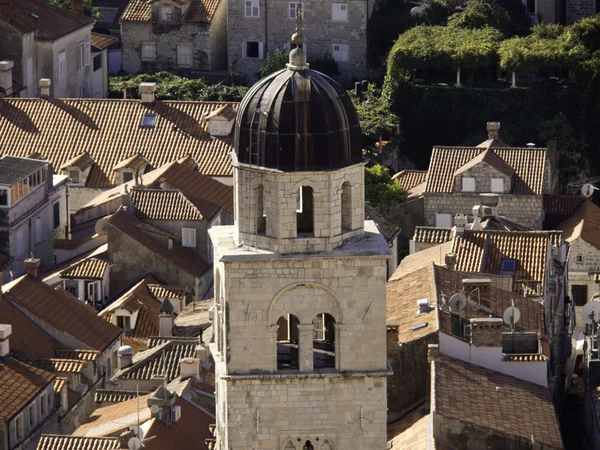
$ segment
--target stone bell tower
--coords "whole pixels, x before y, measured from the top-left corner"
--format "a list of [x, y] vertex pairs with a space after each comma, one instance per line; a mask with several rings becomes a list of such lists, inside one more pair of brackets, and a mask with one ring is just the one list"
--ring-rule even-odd
[[386, 449], [386, 378], [388, 374], [386, 354], [386, 260], [391, 252], [373, 222], [364, 222], [364, 171], [357, 114], [344, 89], [325, 75], [308, 69], [299, 26], [291, 40], [295, 47], [286, 68], [257, 82], [241, 102], [236, 121], [233, 162], [234, 168], [235, 225], [214, 227], [209, 231], [214, 247], [215, 306], [213, 314], [214, 342], [209, 346], [216, 362], [217, 446], [221, 450], [263, 449], [284, 450], [362, 450]]

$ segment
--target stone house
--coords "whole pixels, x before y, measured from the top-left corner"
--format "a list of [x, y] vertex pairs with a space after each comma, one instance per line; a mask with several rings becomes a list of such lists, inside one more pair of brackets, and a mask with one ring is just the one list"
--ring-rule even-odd
[[0, 232], [0, 251], [3, 255], [1, 269], [6, 280], [11, 279], [10, 275], [18, 276], [24, 273], [24, 261], [32, 253], [38, 256], [46, 267], [53, 264], [52, 239], [65, 237], [67, 230], [67, 206], [68, 178], [63, 176], [53, 176], [50, 162], [40, 160], [5, 156], [0, 159], [0, 222], [3, 228]]
[[[557, 164], [555, 152], [544, 148], [521, 148], [509, 147], [498, 138], [499, 123], [489, 122], [488, 127], [489, 139], [476, 147], [434, 147], [422, 192], [419, 197], [423, 210], [422, 217], [413, 217], [415, 224], [447, 228], [452, 227], [452, 220], [455, 215], [460, 213], [472, 218], [473, 205], [480, 205], [480, 193], [494, 193], [499, 195], [500, 201], [498, 212], [500, 216], [519, 225], [535, 229], [541, 229], [544, 217], [543, 204], [543, 195], [555, 193], [557, 189]], [[413, 205], [409, 212], [420, 212]]]
[[566, 24], [570, 25], [577, 21], [587, 17], [592, 17], [600, 12], [600, 6], [597, 1], [593, 0], [566, 0]]
[[89, 93], [91, 98], [103, 98], [108, 97], [109, 91], [109, 50], [115, 47], [119, 41], [117, 38], [103, 34], [95, 33], [91, 33], [91, 62], [92, 72], [90, 76], [93, 92]]
[[[25, 0], [21, 1], [4, 3], [0, 10], [0, 32], [3, 38], [0, 44], [0, 55], [7, 60], [12, 60], [14, 64], [12, 77], [22, 89], [18, 95], [22, 97], [34, 97], [43, 93], [38, 90], [38, 80], [48, 78], [51, 82], [48, 94], [57, 97], [74, 98], [104, 96], [106, 91], [94, 75], [91, 44], [91, 31], [95, 21], [91, 18], [83, 15], [81, 1], [74, 0], [74, 11], [53, 6], [42, 0]], [[107, 64], [101, 69], [107, 73]]]
[[[72, 214], [104, 191], [131, 179], [136, 175], [178, 160], [195, 166], [199, 172], [231, 184], [232, 167], [230, 158], [231, 142], [230, 135], [209, 133], [210, 119], [205, 119], [210, 113], [229, 104], [220, 102], [161, 101], [154, 98], [155, 84], [150, 84], [143, 95], [143, 100], [109, 99], [34, 99], [10, 98], [0, 102], [0, 146], [4, 154], [23, 158], [37, 153], [43, 159], [48, 159], [57, 171], [71, 178], [69, 197], [69, 210]], [[75, 139], [79, 145], [71, 145]]]
[[227, 2], [216, 0], [155, 0], [150, 2], [142, 0], [131, 0], [121, 17], [121, 33], [123, 60], [122, 67], [125, 72], [130, 73], [164, 71], [178, 71], [186, 73], [205, 71], [225, 70], [227, 66]]
[[233, 0], [228, 2], [228, 71], [243, 73], [250, 81], [256, 80], [257, 73], [264, 63], [264, 59], [276, 49], [290, 51], [290, 37], [296, 26], [296, 8], [302, 9], [302, 21], [303, 47], [309, 63], [328, 55], [337, 61], [340, 77], [346, 83], [355, 80], [362, 80], [367, 74], [367, 23], [376, 2], [358, 0], [346, 1], [329, 1], [313, 3], [257, 0]]

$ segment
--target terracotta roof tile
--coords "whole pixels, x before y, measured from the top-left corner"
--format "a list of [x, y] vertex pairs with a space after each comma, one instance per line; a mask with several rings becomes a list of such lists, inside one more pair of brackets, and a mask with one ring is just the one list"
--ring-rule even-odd
[[70, 350], [72, 349], [64, 350], [57, 350], [55, 355], [59, 358], [72, 359], [84, 361], [96, 361], [101, 353], [96, 350], [78, 349]]
[[68, 385], [68, 381], [67, 378], [63, 377], [56, 377], [53, 391], [57, 394], [59, 394], [62, 390], [64, 388]]
[[0, 360], [0, 420], [7, 422], [38, 394], [46, 386], [55, 378], [54, 374], [13, 358], [9, 358], [6, 360]]
[[57, 329], [68, 333], [89, 346], [93, 349], [102, 351], [120, 337], [121, 330], [115, 326], [98, 317], [96, 311], [62, 289], [54, 289], [39, 280], [25, 275], [2, 287], [3, 293], [9, 293], [11, 301], [20, 309], [24, 309], [34, 316], [39, 318]]
[[[222, 102], [173, 101], [157, 101], [152, 105], [144, 105], [138, 100], [110, 99], [11, 99], [0, 99], [0, 146], [5, 154], [16, 156], [26, 156], [34, 150], [43, 148], [45, 156], [52, 162], [54, 167], [60, 167], [67, 161], [86, 152], [96, 161], [86, 181], [86, 186], [104, 188], [113, 186], [115, 181], [114, 167], [120, 162], [137, 153], [143, 155], [153, 167], [160, 167], [169, 162], [190, 155], [199, 163], [199, 172], [212, 176], [232, 176], [232, 167], [229, 154], [232, 150], [230, 137], [219, 138], [211, 137], [202, 123], [202, 115], [223, 106]], [[156, 126], [151, 129], [141, 128], [142, 116], [148, 112], [157, 115]]]
[[486, 149], [457, 169], [453, 174], [456, 175], [470, 169], [483, 162], [484, 162], [497, 170], [502, 173], [508, 176], [512, 176], [514, 174], [514, 170], [503, 161], [494, 151], [490, 149]]
[[123, 168], [130, 168], [136, 170], [140, 170], [150, 163], [141, 155], [142, 154], [137, 153], [121, 161], [114, 166], [113, 170], [117, 170]]
[[150, 393], [142, 391], [142, 392], [122, 390], [97, 389], [95, 393], [95, 403], [118, 403], [136, 398], [140, 395], [145, 395]]
[[[184, 22], [191, 23], [199, 22], [204, 23], [210, 23], [219, 5], [220, 0], [191, 0], [189, 8], [184, 18]], [[121, 17], [121, 21], [139, 21], [148, 22], [152, 20], [152, 2], [140, 0], [131, 0], [126, 9]]]
[[106, 273], [108, 266], [108, 260], [105, 258], [100, 257], [96, 258], [88, 258], [68, 268], [60, 273], [60, 278], [75, 279], [93, 279], [102, 280]]
[[93, 50], [98, 51], [104, 50], [119, 42], [119, 39], [113, 36], [97, 33], [91, 33], [91, 45]]
[[5, 1], [0, 3], [0, 20], [6, 22], [21, 33], [25, 33], [29, 31], [37, 30], [37, 40], [53, 40], [86, 26], [92, 25], [95, 21], [90, 17], [70, 11], [71, 10], [53, 6], [42, 0], [20, 0], [16, 1]]
[[[134, 189], [131, 193], [131, 199], [135, 207], [135, 215], [142, 220], [170, 220], [193, 221], [202, 221], [205, 217], [197, 206], [187, 197], [178, 190], [146, 189]], [[211, 213], [214, 214], [218, 210], [218, 206], [214, 204], [208, 204]], [[205, 216], [208, 220], [212, 215]], [[208, 212], [207, 207], [204, 212]]]
[[388, 424], [387, 431], [388, 435], [387, 437], [388, 441], [391, 445], [390, 449], [399, 450], [411, 449], [412, 450], [428, 450], [435, 447], [428, 446], [430, 439], [428, 428], [428, 422], [431, 416], [423, 413], [423, 407], [422, 405], [395, 422]]
[[451, 239], [452, 233], [450, 228], [444, 228], [421, 226], [415, 226], [415, 232], [413, 238], [414, 242], [425, 243], [443, 243], [447, 242]]
[[408, 191], [418, 185], [425, 182], [427, 177], [427, 171], [417, 170], [404, 170], [395, 174], [392, 178], [398, 181], [403, 188]]
[[85, 367], [85, 362], [77, 359], [52, 358], [45, 362], [56, 372], [63, 373], [82, 373]]
[[84, 152], [64, 162], [59, 168], [59, 170], [63, 170], [71, 167], [75, 167], [83, 171], [91, 167], [95, 162], [93, 158], [86, 152]]
[[121, 448], [119, 437], [83, 437], [59, 435], [42, 435], [42, 436], [36, 450], [112, 450]]
[[432, 411], [448, 419], [454, 419], [509, 436], [516, 436], [530, 442], [533, 435], [535, 442], [556, 449], [563, 449], [563, 444], [556, 414], [550, 393], [547, 388], [456, 359], [445, 357], [432, 361]]
[[577, 209], [570, 218], [558, 225], [557, 228], [563, 231], [563, 236], [566, 241], [572, 242], [579, 237], [589, 244], [600, 250], [600, 208], [594, 204], [591, 200], [586, 199]]
[[[494, 148], [493, 153], [511, 169], [515, 172], [514, 184], [512, 192], [516, 194], [542, 194], [546, 159], [546, 149], [509, 147], [509, 148]], [[426, 192], [435, 192], [444, 193], [453, 191], [454, 179], [455, 172], [474, 158], [487, 151], [492, 152], [492, 150], [474, 147], [434, 147], [431, 158], [427, 178]]]
[[430, 267], [432, 263], [439, 265], [445, 265], [445, 255], [452, 251], [452, 241], [451, 241], [431, 247], [409, 255], [403, 258], [400, 264], [390, 279], [391, 282], [415, 271], [425, 267]]
[[55, 239], [53, 242], [53, 248], [56, 250], [73, 250], [77, 248], [83, 244], [91, 239], [91, 237], [83, 239]]
[[545, 194], [543, 198], [543, 207], [546, 214], [553, 214], [569, 216], [575, 212], [586, 199], [584, 196], [578, 195], [563, 195]]
[[148, 289], [154, 297], [158, 299], [165, 298], [178, 298], [180, 299], [185, 298], [188, 292], [186, 287], [184, 286], [163, 285], [159, 284], [148, 284]]

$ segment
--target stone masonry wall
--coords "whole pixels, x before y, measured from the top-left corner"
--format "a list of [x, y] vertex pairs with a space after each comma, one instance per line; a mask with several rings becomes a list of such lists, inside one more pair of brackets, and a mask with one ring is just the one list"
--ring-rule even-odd
[[[367, 72], [366, 51], [367, 36], [368, 2], [361, 0], [342, 1], [348, 5], [348, 21], [332, 21], [332, 1], [305, 3], [303, 33], [308, 63], [317, 58], [322, 58], [326, 53], [333, 54], [333, 44], [348, 44], [348, 62], [338, 62], [340, 80], [347, 82], [364, 78]], [[245, 42], [252, 41], [262, 42], [264, 57], [268, 54], [272, 54], [275, 48], [284, 49], [289, 44], [296, 25], [295, 18], [289, 18], [290, 2], [279, 0], [271, 1], [259, 0], [259, 17], [245, 17], [245, 0], [231, 0], [228, 7], [228, 49], [229, 71], [244, 73], [250, 82], [255, 81], [257, 72], [263, 64], [263, 59], [246, 58], [244, 54]]]
[[[537, 229], [541, 229], [543, 221], [543, 199], [542, 195], [524, 195], [502, 194], [498, 209], [499, 214], [507, 219], [520, 225]], [[452, 194], [448, 193], [426, 193], [424, 199], [425, 221], [426, 226], [436, 226], [436, 213], [449, 213], [454, 217], [457, 213], [462, 213], [468, 216], [472, 216], [472, 207], [480, 204], [480, 198], [478, 193], [456, 193]]]
[[566, 11], [567, 24], [569, 25], [583, 18], [588, 17], [593, 17], [596, 13], [596, 0], [567, 0]]
[[492, 192], [491, 187], [491, 182], [492, 178], [500, 178], [504, 180], [504, 193], [509, 193], [511, 190], [511, 177], [499, 171], [490, 165], [484, 163], [480, 163], [460, 173], [459, 175], [455, 176], [455, 192], [462, 192], [462, 178], [469, 177], [475, 178], [475, 192], [480, 193], [487, 193]]

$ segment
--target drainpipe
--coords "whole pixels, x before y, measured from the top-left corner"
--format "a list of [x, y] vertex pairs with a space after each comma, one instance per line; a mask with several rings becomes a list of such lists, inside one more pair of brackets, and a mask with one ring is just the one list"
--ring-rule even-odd
[[[267, 47], [268, 37], [268, 22], [267, 1], [269, 0], [264, 0], [265, 2], [264, 14], [265, 16], [265, 41], [263, 47], [263, 57], [264, 59], [268, 52], [268, 45]], [[304, 8], [304, 4], [303, 2], [303, 6]]]
[[70, 231], [70, 222], [69, 201], [69, 185], [67, 182], [66, 189], [66, 196], [65, 194], [66, 200], [66, 238], [69, 239], [71, 238]]

